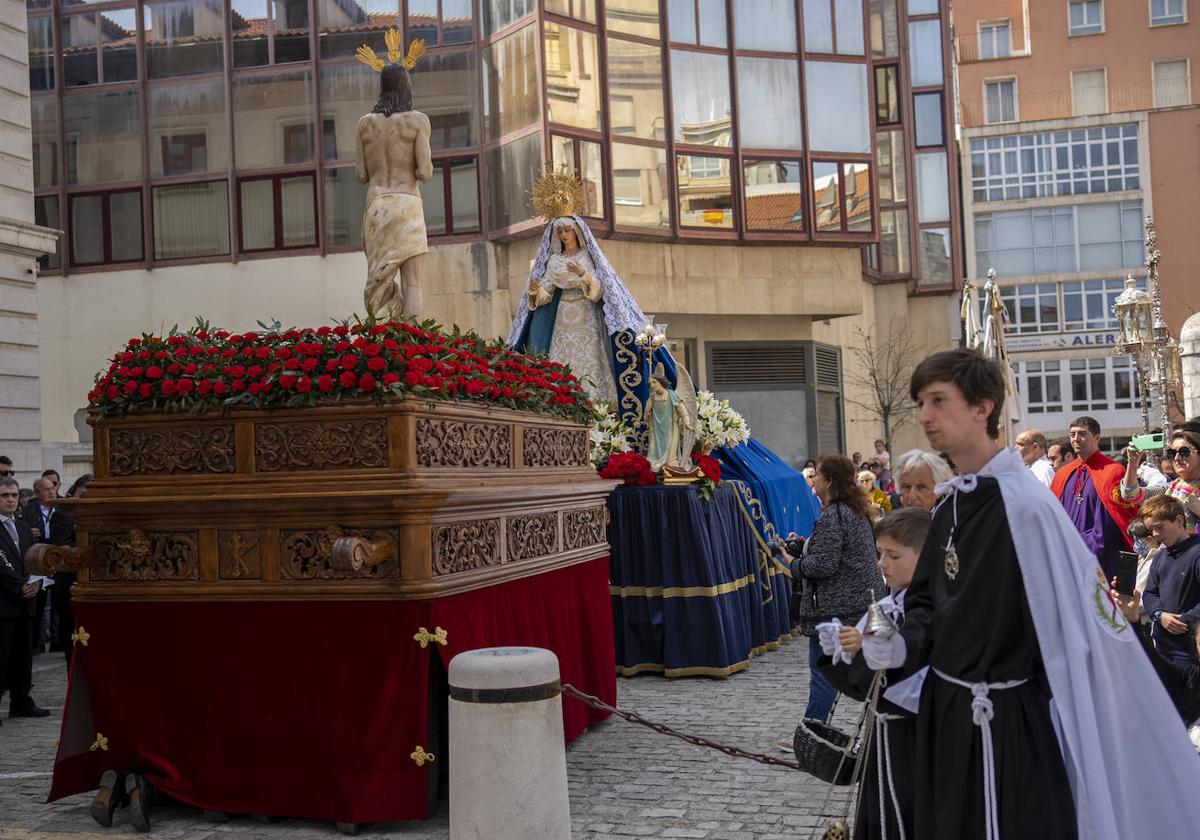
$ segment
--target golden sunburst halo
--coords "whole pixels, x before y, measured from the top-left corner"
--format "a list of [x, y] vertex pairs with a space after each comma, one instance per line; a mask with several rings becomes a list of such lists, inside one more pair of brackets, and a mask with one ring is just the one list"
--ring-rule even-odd
[[548, 171], [533, 185], [532, 198], [534, 209], [548, 222], [558, 217], [574, 215], [582, 209], [584, 197], [583, 183], [563, 166], [561, 169]]

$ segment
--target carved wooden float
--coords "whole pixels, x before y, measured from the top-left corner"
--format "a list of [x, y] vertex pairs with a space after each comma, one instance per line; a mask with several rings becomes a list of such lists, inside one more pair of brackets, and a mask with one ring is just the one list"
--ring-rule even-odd
[[180, 600], [424, 599], [475, 589], [608, 555], [605, 499], [616, 483], [599, 479], [589, 463], [589, 429], [572, 421], [528, 412], [408, 399], [378, 405], [366, 402], [272, 411], [234, 410], [222, 415], [153, 414], [89, 418], [94, 430], [95, 476], [80, 499], [64, 503], [77, 525], [78, 550], [39, 546], [26, 560], [45, 572], [78, 569], [77, 601]]

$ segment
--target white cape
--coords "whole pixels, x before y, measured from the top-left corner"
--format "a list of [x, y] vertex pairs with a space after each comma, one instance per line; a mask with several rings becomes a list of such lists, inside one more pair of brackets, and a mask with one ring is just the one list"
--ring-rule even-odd
[[1060, 728], [1059, 736], [1076, 803], [1079, 840], [1128, 840], [1132, 838], [1188, 838], [1200, 835], [1200, 761], [1181, 720], [1134, 633], [1113, 605], [1094, 557], [1051, 492], [1033, 476], [1013, 449], [1003, 449], [977, 474], [998, 479]]

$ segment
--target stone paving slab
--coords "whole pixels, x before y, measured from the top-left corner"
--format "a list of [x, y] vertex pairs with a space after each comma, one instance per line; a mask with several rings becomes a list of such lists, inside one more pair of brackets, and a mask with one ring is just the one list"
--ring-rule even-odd
[[[698, 840], [808, 838], [829, 820], [821, 814], [829, 787], [804, 773], [731, 758], [616, 719], [594, 726], [567, 749], [573, 837], [600, 840], [639, 838], [694, 838]], [[808, 688], [803, 642], [794, 642], [754, 660], [752, 667], [725, 680], [698, 678], [668, 680], [654, 674], [618, 679], [619, 704], [672, 727], [755, 751], [783, 755], [774, 746], [775, 739], [791, 732], [801, 715]], [[89, 816], [90, 794], [45, 804], [67, 677], [61, 654], [46, 654], [35, 658], [34, 699], [54, 712], [47, 719], [5, 719], [0, 729], [0, 840], [71, 837], [91, 839], [137, 837], [120, 811], [112, 830], [98, 827]], [[267, 823], [240, 816], [223, 823], [209, 822], [197, 809], [165, 807], [154, 809], [152, 837], [185, 840], [227, 840], [231, 838], [323, 838], [331, 840], [341, 836], [331, 824], [293, 818]], [[426, 840], [448, 839], [448, 805], [444, 793], [437, 814], [428, 821], [364, 825], [361, 836]], [[838, 709], [838, 723], [847, 730], [858, 710], [845, 701]], [[827, 813], [845, 808], [847, 791], [842, 787], [835, 792]]]

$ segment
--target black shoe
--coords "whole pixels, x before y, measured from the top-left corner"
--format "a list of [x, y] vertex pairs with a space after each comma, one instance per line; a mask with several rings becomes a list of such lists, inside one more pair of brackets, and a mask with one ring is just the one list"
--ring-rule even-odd
[[125, 778], [125, 790], [129, 805], [131, 824], [135, 831], [145, 833], [150, 831], [151, 826], [148, 814], [156, 794], [156, 790], [153, 786], [142, 774], [132, 773]]
[[99, 787], [90, 808], [90, 813], [97, 823], [103, 827], [111, 827], [113, 815], [116, 809], [127, 803], [125, 788], [126, 773], [108, 769], [102, 776]]
[[18, 711], [10, 708], [9, 718], [35, 718], [46, 717], [50, 715], [49, 710], [42, 708], [31, 702], [29, 705]]

